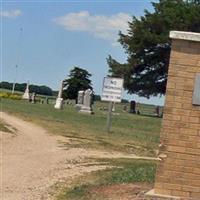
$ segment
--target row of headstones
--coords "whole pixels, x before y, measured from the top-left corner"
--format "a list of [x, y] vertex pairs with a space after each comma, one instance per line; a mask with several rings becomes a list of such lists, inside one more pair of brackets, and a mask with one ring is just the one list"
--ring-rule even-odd
[[[79, 112], [82, 112], [92, 114], [93, 112], [92, 108], [93, 100], [93, 91], [90, 89], [88, 89], [84, 91], [79, 91], [78, 93], [78, 97], [76, 106], [75, 106]], [[32, 93], [31, 97], [29, 91], [29, 84], [27, 83], [26, 89], [22, 97], [22, 99], [27, 100], [33, 103], [36, 103], [36, 93]], [[61, 84], [61, 87], [59, 91], [58, 96], [56, 100], [56, 103], [54, 107], [57, 109], [62, 109], [63, 107], [64, 102], [62, 97], [63, 89], [63, 81]], [[47, 103], [48, 103], [47, 99], [46, 102]], [[44, 101], [40, 102], [43, 103], [43, 102]]]
[[[135, 114], [140, 114], [140, 111], [138, 107], [136, 110], [137, 104], [135, 101], [131, 101], [130, 104], [130, 111], [128, 112]], [[154, 111], [154, 115], [158, 117], [162, 116], [162, 114], [161, 110], [159, 106], [156, 106]]]
[[[27, 100], [32, 103], [36, 103], [36, 94], [34, 91], [31, 95], [29, 92], [29, 84], [27, 84], [25, 91], [22, 97], [22, 99]], [[45, 101], [46, 104], [49, 104], [49, 100], [46, 96], [46, 99], [41, 99], [40, 102], [42, 105]]]
[[[80, 112], [92, 114], [93, 112], [92, 106], [93, 102], [93, 98], [94, 94], [92, 90], [91, 89], [87, 89], [87, 90], [78, 92], [77, 104], [75, 106], [77, 110], [78, 111]], [[28, 100], [32, 103], [35, 103], [36, 101], [36, 93], [32, 93], [31, 97], [29, 91], [29, 85], [28, 83], [26, 89], [22, 98], [26, 100]], [[63, 107], [63, 100], [62, 96], [63, 88], [63, 82], [59, 91], [58, 96], [56, 100], [56, 103], [54, 107], [57, 109], [62, 109]], [[135, 101], [131, 101], [130, 104], [130, 113], [139, 114], [140, 114], [140, 110], [138, 108], [136, 111], [136, 103]], [[158, 116], [160, 116], [160, 109], [158, 105], [155, 109], [155, 114]], [[123, 109], [125, 111], [127, 111], [127, 106], [125, 105]], [[47, 99], [46, 102], [48, 103]], [[114, 107], [113, 110], [114, 112]]]
[[[132, 100], [129, 105], [127, 104], [123, 105], [123, 112], [128, 112], [132, 114], [136, 114], [141, 115], [139, 114], [143, 114], [145, 113], [141, 113], [139, 106], [138, 102], [137, 104], [136, 101]], [[154, 111], [151, 115], [149, 112], [149, 115], [160, 117], [162, 116], [162, 114], [161, 110], [159, 106], [156, 106]], [[107, 111], [108, 109], [108, 107], [101, 107], [99, 110]], [[115, 112], [115, 104], [113, 104], [112, 112]], [[129, 106], [130, 104], [130, 108]]]

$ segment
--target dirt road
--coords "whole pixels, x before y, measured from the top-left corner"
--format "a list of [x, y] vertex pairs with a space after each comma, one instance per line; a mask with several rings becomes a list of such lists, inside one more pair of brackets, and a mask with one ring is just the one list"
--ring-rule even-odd
[[130, 155], [125, 155], [118, 153], [113, 153], [98, 151], [75, 148], [73, 148], [66, 150], [62, 147], [62, 142], [67, 140], [66, 138], [52, 135], [42, 128], [36, 125], [5, 113], [0, 113], [2, 119], [13, 127], [17, 129], [14, 134], [1, 132], [1, 137], [1, 187], [1, 200], [32, 200], [51, 199], [49, 193], [51, 186], [60, 181], [70, 182], [72, 179], [85, 173], [100, 169], [106, 168], [106, 166], [100, 165], [85, 166], [80, 164], [86, 157], [133, 157]]

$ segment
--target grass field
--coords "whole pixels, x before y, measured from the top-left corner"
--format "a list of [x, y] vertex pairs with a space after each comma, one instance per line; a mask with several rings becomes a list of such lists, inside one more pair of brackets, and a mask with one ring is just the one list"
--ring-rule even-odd
[[[14, 94], [12, 94], [12, 91], [7, 89], [0, 88], [0, 96], [1, 96], [3, 95], [5, 99], [5, 97], [7, 93], [7, 97], [9, 93], [12, 97], [13, 95], [15, 96], [19, 97], [21, 100], [21, 98], [23, 94], [23, 92], [19, 91], [15, 91]], [[42, 95], [38, 95], [37, 93], [36, 97], [36, 101], [39, 102], [40, 102], [41, 99], [44, 100], [47, 98], [48, 98], [49, 103], [55, 103], [56, 99], [56, 97], [54, 96]]]
[[[156, 163], [147, 161], [134, 161], [131, 159], [101, 159], [97, 160], [100, 162], [109, 163], [108, 164], [116, 167], [104, 170], [93, 172], [78, 179], [76, 179], [71, 187], [64, 187], [59, 193], [56, 198], [56, 200], [97, 200], [116, 199], [115, 194], [117, 193], [116, 189], [124, 188], [123, 189], [127, 197], [128, 193], [133, 193], [134, 188], [132, 185], [132, 191], [126, 191], [129, 184], [135, 183], [139, 183], [152, 184], [154, 181], [155, 177]], [[108, 189], [111, 194], [106, 194]], [[121, 195], [124, 193], [122, 191]]]
[[[65, 144], [66, 148], [77, 147], [86, 148], [101, 149], [109, 151], [117, 151], [137, 154], [143, 156], [155, 156], [159, 141], [159, 135], [161, 123], [161, 118], [138, 115], [131, 114], [123, 111], [123, 105], [119, 104], [116, 105], [116, 111], [113, 116], [111, 134], [105, 131], [107, 112], [99, 109], [108, 105], [106, 103], [96, 102], [94, 106], [95, 115], [90, 115], [77, 113], [73, 105], [65, 105], [64, 110], [55, 110], [53, 104], [32, 104], [26, 101], [20, 100], [1, 99], [1, 109], [6, 112], [16, 115], [24, 119], [38, 124], [44, 127], [52, 133], [61, 135], [70, 138], [70, 142]], [[74, 180], [72, 184], [66, 187], [62, 185], [55, 186], [57, 191], [56, 200], [95, 200], [116, 199], [116, 197], [109, 198], [104, 195], [108, 189], [115, 191], [115, 187], [123, 188], [125, 192], [130, 183], [143, 183], [148, 184], [154, 181], [156, 165], [155, 161], [150, 161], [127, 159], [98, 159], [97, 162], [112, 166], [112, 168], [108, 168], [104, 170], [93, 172]], [[151, 106], [148, 105], [142, 109], [152, 110]], [[124, 195], [129, 195], [129, 191]]]
[[28, 120], [33, 121], [43, 126], [53, 133], [63, 135], [71, 138], [71, 142], [70, 145], [84, 147], [107, 148], [113, 150], [117, 150], [134, 153], [141, 155], [155, 155], [155, 150], [159, 141], [159, 135], [161, 122], [161, 118], [140, 116], [122, 112], [121, 105], [115, 107], [118, 114], [113, 116], [111, 133], [107, 133], [105, 130], [107, 113], [98, 109], [103, 105], [97, 102], [94, 106], [95, 115], [91, 115], [81, 114], [76, 112], [74, 106], [70, 105], [65, 106], [64, 110], [55, 110], [52, 104], [32, 104], [25, 101], [21, 101], [6, 99], [2, 99], [1, 104], [2, 110], [8, 112], [19, 115]]

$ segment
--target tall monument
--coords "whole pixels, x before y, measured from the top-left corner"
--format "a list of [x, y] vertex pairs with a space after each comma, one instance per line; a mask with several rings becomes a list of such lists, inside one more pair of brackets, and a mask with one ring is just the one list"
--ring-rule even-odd
[[29, 82], [27, 82], [26, 88], [24, 93], [22, 97], [22, 99], [26, 100], [30, 100], [29, 87]]
[[60, 89], [58, 95], [58, 96], [56, 100], [56, 103], [54, 107], [56, 109], [62, 109], [63, 107], [63, 100], [62, 96], [63, 90], [63, 82], [62, 80]]

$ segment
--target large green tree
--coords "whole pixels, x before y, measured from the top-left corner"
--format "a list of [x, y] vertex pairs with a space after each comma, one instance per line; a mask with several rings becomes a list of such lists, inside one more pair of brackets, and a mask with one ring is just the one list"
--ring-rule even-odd
[[77, 67], [75, 67], [70, 71], [69, 78], [65, 79], [63, 83], [64, 83], [64, 88], [63, 97], [66, 99], [77, 99], [78, 93], [78, 91], [82, 90], [91, 89], [92, 89], [91, 79], [90, 81], [91, 74], [86, 70], [78, 67]]
[[144, 11], [144, 16], [138, 18], [134, 16], [132, 20], [129, 24], [128, 34], [119, 33], [119, 41], [125, 50], [127, 57], [127, 63], [123, 64], [118, 62], [110, 56], [107, 59], [110, 75], [118, 77], [124, 77], [125, 80], [124, 85], [125, 89], [131, 94], [136, 94], [147, 97], [165, 94], [166, 89], [167, 75], [171, 46], [171, 41], [169, 37], [169, 30], [185, 31], [200, 32], [200, 0], [161, 0], [157, 3], [152, 3], [155, 12]]

